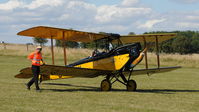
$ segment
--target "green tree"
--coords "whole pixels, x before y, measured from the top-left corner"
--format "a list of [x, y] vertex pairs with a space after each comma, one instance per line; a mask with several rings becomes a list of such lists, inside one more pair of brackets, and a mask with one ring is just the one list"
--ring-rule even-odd
[[182, 54], [194, 53], [192, 51], [191, 38], [184, 35], [179, 35], [181, 36], [177, 36], [179, 37], [175, 39], [172, 44], [174, 51], [175, 52]]
[[[81, 42], [80, 45], [81, 48], [93, 48], [91, 49], [98, 47], [99, 48], [103, 48], [104, 47], [103, 43], [104, 45], [103, 40], [97, 40], [99, 41], [88, 42], [90, 43], [85, 43]], [[99, 34], [108, 34], [105, 32], [99, 32]]]
[[[79, 43], [78, 42], [74, 42], [68, 41], [64, 43], [66, 44], [65, 45], [70, 48], [78, 48], [79, 47]], [[60, 40], [56, 40], [56, 41], [55, 45], [57, 46], [61, 46], [59, 47], [63, 46], [62, 41]]]
[[162, 52], [169, 53], [177, 53], [184, 54], [195, 53], [199, 53], [199, 32], [197, 31], [177, 31], [169, 32], [159, 31], [157, 32], [147, 32], [144, 34], [159, 33], [177, 33], [177, 34], [176, 38], [174, 38], [170, 40], [160, 43], [161, 49]]
[[39, 45], [43, 46], [49, 41], [45, 38], [33, 38], [33, 42], [36, 44], [41, 44]]
[[82, 48], [95, 48], [96, 46], [97, 45], [93, 42], [87, 43], [82, 43], [81, 41], [80, 46]]
[[198, 32], [193, 35], [191, 44], [193, 49], [192, 49], [194, 53], [199, 53], [199, 32]]
[[173, 49], [172, 44], [174, 39], [169, 40], [165, 41], [160, 44], [161, 52], [168, 53], [173, 53], [174, 52]]
[[133, 32], [129, 32], [128, 35], [137, 35]]

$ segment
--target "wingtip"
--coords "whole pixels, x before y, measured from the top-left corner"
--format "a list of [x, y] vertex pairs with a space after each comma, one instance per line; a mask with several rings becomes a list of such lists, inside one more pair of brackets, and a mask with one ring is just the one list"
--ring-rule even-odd
[[18, 32], [17, 35], [21, 35], [21, 32]]

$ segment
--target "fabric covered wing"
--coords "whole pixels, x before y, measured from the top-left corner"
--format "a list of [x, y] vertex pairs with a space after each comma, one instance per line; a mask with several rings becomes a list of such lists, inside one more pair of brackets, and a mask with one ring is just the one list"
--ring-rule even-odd
[[15, 78], [24, 78], [24, 79], [33, 77], [32, 70], [31, 72], [31, 67], [29, 67], [21, 69], [19, 74], [15, 75]]
[[[60, 66], [48, 65], [45, 65], [41, 66], [41, 73], [40, 73], [44, 79], [48, 80], [53, 79], [71, 78], [74, 77], [84, 77], [91, 78], [96, 77], [101, 75], [105, 75], [112, 72], [113, 71], [100, 70], [90, 69], [80, 68], [70, 67]], [[32, 72], [30, 67], [28, 67], [23, 69], [22, 69], [19, 74], [14, 77], [18, 78], [31, 78], [32, 76]]]
[[[166, 67], [156, 68], [142, 69], [133, 70], [132, 74], [133, 76], [138, 75], [152, 74], [156, 73], [160, 73], [167, 72], [178, 69], [178, 68], [182, 68], [179, 66], [175, 66], [177, 67]], [[129, 72], [124, 72], [124, 74], [129, 74]]]
[[[176, 34], [174, 33], [167, 33], [165, 34], [151, 34], [137, 35], [122, 36], [120, 38], [121, 42], [125, 44], [128, 43], [132, 43], [139, 42], [144, 43], [144, 41], [149, 42], [156, 42], [156, 38], [157, 38], [159, 43], [170, 39], [176, 37]], [[117, 42], [116, 40], [113, 42]]]
[[86, 77], [91, 78], [96, 77], [102, 75], [107, 75], [105, 74], [112, 72], [110, 71], [103, 70], [89, 69], [82, 68], [72, 67], [61, 66], [47, 65], [43, 65], [45, 66], [41, 66], [41, 74], [45, 74], [49, 75], [47, 74], [58, 75], [66, 76], [77, 77]]
[[19, 32], [17, 35], [33, 37], [42, 38], [47, 38], [51, 39], [52, 37], [52, 39], [63, 40], [79, 42], [92, 42], [92, 41], [100, 39], [105, 37], [108, 35], [102, 34], [101, 34], [89, 32], [78, 31], [69, 29], [65, 29], [52, 27], [42, 26], [36, 26], [38, 27], [33, 27], [23, 31]]

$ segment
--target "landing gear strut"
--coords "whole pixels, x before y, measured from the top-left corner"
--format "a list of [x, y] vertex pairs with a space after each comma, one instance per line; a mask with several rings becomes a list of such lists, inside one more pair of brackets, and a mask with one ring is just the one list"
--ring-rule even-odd
[[122, 72], [120, 72], [116, 73], [107, 75], [106, 78], [107, 79], [102, 80], [101, 85], [101, 90], [104, 91], [110, 91], [112, 86], [112, 84], [116, 83], [114, 82], [119, 82], [124, 85], [126, 86], [127, 91], [136, 91], [137, 87], [136, 81], [134, 80], [130, 80], [132, 73], [132, 71], [129, 72], [128, 80]]

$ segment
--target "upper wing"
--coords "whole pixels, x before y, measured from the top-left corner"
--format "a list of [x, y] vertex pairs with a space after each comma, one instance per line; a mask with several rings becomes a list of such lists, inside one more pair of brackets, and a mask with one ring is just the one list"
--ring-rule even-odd
[[[122, 43], [126, 44], [124, 43], [128, 43], [143, 42], [156, 42], [156, 38], [157, 38], [159, 43], [170, 39], [176, 37], [176, 34], [174, 33], [166, 33], [164, 34], [151, 34], [137, 35], [122, 36], [121, 35], [120, 39], [122, 42]], [[116, 40], [113, 42], [117, 42]]]
[[[45, 65], [41, 66], [41, 71], [40, 73], [43, 78], [43, 80], [58, 79], [66, 78], [77, 77], [84, 77], [91, 78], [96, 77], [101, 75], [105, 75], [112, 72], [113, 71], [101, 70], [92, 69], [78, 68], [72, 67], [60, 66], [48, 65]], [[31, 78], [32, 76], [32, 72], [30, 67], [26, 68], [25, 68], [21, 70], [20, 69], [20, 74], [19, 74], [14, 77], [19, 78]]]
[[[178, 68], [182, 68], [179, 66], [175, 66], [177, 67], [166, 67], [156, 68], [142, 69], [133, 70], [132, 75], [140, 75], [149, 74], [160, 73], [167, 72], [178, 69]], [[130, 72], [126, 72], [123, 74], [127, 74]]]
[[19, 32], [17, 35], [33, 37], [54, 39], [61, 40], [73, 41], [80, 42], [91, 42], [95, 40], [97, 40], [103, 38], [107, 36], [106, 34], [100, 34], [88, 32], [77, 31], [75, 30], [66, 29], [50, 27], [42, 26], [36, 26], [38, 27], [33, 27], [23, 31]]
[[[79, 42], [91, 42], [100, 39], [108, 37], [110, 37], [110, 35], [106, 34], [102, 34], [96, 33], [79, 31], [68, 29], [57, 28], [53, 27], [41, 26], [36, 26], [38, 27], [33, 27], [23, 31], [19, 32], [17, 35], [33, 37], [55, 39], [59, 40], [63, 40]], [[156, 41], [156, 37], [158, 37], [158, 42], [162, 42], [163, 41], [168, 40], [176, 36], [176, 34], [172, 33], [168, 33], [166, 34], [152, 34], [136, 35], [120, 36], [120, 40], [125, 44], [126, 43], [143, 42], [145, 41], [148, 42], [154, 42]], [[117, 40], [114, 40], [113, 43], [115, 42], [116, 44]]]

